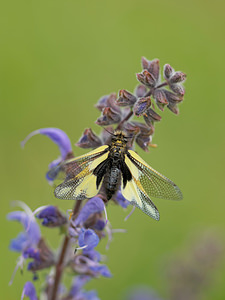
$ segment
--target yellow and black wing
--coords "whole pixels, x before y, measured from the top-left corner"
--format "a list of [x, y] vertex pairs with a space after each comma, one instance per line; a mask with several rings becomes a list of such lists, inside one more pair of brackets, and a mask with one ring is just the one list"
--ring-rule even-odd
[[121, 191], [123, 195], [127, 200], [131, 202], [131, 204], [137, 207], [143, 211], [143, 212], [156, 220], [160, 220], [160, 216], [156, 206], [154, 204], [144, 190], [138, 179], [136, 179], [132, 174], [132, 179], [126, 183], [125, 189], [122, 185], [121, 187]]
[[125, 162], [130, 171], [132, 175], [132, 180], [128, 182], [124, 189], [122, 186], [122, 193], [126, 199], [134, 205], [139, 208], [145, 213], [155, 219], [159, 221], [159, 213], [156, 207], [150, 198], [152, 196], [157, 198], [161, 198], [173, 200], [182, 200], [182, 194], [179, 188], [169, 179], [162, 175], [158, 172], [149, 166], [137, 153], [129, 149], [125, 158]]
[[[96, 181], [96, 177], [93, 173], [93, 170], [103, 161], [108, 158], [108, 146], [104, 145], [84, 155], [71, 159], [65, 161], [58, 166], [57, 174], [58, 173], [64, 174], [64, 182], [58, 185], [55, 189], [54, 193], [56, 198], [63, 199], [82, 200], [88, 198], [94, 197], [98, 192], [100, 185], [97, 189]], [[51, 169], [49, 173], [51, 174]]]
[[129, 164], [132, 168], [131, 172], [140, 182], [147, 194], [154, 197], [172, 200], [180, 200], [183, 198], [182, 193], [178, 186], [173, 182], [169, 179], [152, 168], [135, 152], [129, 149], [127, 157], [133, 164]]

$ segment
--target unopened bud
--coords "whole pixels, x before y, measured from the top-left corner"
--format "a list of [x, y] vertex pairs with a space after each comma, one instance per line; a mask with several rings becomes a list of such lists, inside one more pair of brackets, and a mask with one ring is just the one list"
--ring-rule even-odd
[[103, 126], [108, 125], [119, 123], [121, 119], [121, 115], [116, 111], [110, 107], [105, 107], [102, 112], [102, 116], [101, 117], [97, 119], [96, 124], [99, 125]]
[[83, 148], [96, 148], [102, 145], [102, 141], [101, 140], [91, 129], [92, 128], [89, 128], [85, 130], [82, 136], [76, 145], [77, 146]]
[[159, 109], [163, 111], [164, 110], [164, 106], [168, 104], [167, 98], [165, 93], [163, 89], [156, 89], [154, 92], [154, 96], [156, 103], [159, 108]]
[[138, 80], [143, 84], [150, 87], [154, 87], [156, 84], [156, 80], [154, 76], [146, 70], [145, 70], [141, 73], [137, 73], [136, 75]]
[[185, 90], [183, 86], [179, 84], [171, 84], [170, 87], [171, 90], [176, 94], [180, 96], [184, 96], [185, 92]]
[[173, 76], [172, 74], [172, 76], [169, 81], [170, 81], [170, 85], [171, 84], [182, 82], [186, 80], [186, 74], [182, 72], [175, 72]]
[[175, 71], [174, 70], [169, 64], [165, 64], [164, 67], [164, 69], [163, 74], [165, 79], [167, 80], [173, 75]]
[[139, 98], [135, 104], [134, 109], [134, 113], [136, 116], [140, 116], [150, 107], [151, 103], [151, 98], [149, 97], [145, 97], [143, 98]]
[[144, 114], [143, 113], [144, 119], [147, 125], [151, 127], [152, 125], [155, 121], [159, 121], [161, 120], [161, 116], [156, 113], [153, 109], [149, 108]]
[[129, 92], [125, 90], [120, 90], [119, 93], [119, 97], [116, 101], [116, 104], [119, 106], [133, 106], [137, 99], [134, 95]]
[[141, 84], [137, 86], [135, 90], [135, 94], [138, 98], [143, 97], [144, 97], [147, 92], [147, 88], [143, 85]]

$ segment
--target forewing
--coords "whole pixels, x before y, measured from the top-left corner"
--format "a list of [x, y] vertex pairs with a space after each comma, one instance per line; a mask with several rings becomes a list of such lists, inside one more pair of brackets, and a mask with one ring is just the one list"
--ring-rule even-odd
[[82, 200], [86, 198], [90, 198], [94, 196], [98, 193], [99, 187], [97, 190], [96, 181], [96, 177], [93, 173], [93, 171], [103, 160], [107, 159], [108, 155], [108, 146], [106, 145], [98, 148], [86, 154], [76, 158], [68, 160], [64, 162], [60, 165], [60, 173], [63, 173], [65, 178], [64, 182], [57, 186], [54, 193], [57, 198], [62, 199], [67, 199]]
[[160, 216], [156, 206], [154, 204], [144, 190], [140, 182], [139, 182], [133, 175], [131, 180], [127, 182], [127, 183], [124, 189], [121, 185], [121, 191], [123, 195], [127, 200], [131, 202], [131, 204], [137, 207], [143, 211], [146, 214], [154, 219], [158, 221], [160, 218]]
[[177, 185], [163, 175], [158, 172], [152, 168], [135, 152], [131, 150], [128, 150], [128, 154], [125, 158], [125, 162], [136, 180], [140, 181], [143, 188], [148, 196], [152, 196], [158, 198], [173, 200], [180, 200], [183, 198], [182, 193]]

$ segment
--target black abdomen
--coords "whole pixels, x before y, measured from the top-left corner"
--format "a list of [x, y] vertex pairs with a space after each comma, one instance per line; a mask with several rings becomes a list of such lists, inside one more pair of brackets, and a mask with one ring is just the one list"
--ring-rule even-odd
[[120, 169], [115, 165], [112, 165], [112, 167], [108, 169], [105, 175], [103, 184], [105, 188], [106, 194], [108, 201], [113, 196], [118, 189], [120, 183], [121, 173]]

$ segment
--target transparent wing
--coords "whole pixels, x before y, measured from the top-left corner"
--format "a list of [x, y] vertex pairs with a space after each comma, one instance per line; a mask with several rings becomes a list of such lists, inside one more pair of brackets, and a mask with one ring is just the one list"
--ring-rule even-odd
[[100, 187], [97, 190], [96, 181], [96, 176], [92, 172], [103, 160], [107, 159], [108, 155], [108, 146], [104, 145], [86, 154], [79, 157], [68, 160], [64, 162], [58, 166], [58, 174], [57, 178], [62, 177], [64, 178], [64, 182], [58, 185], [55, 189], [54, 193], [57, 198], [61, 199], [65, 199], [82, 200], [86, 198], [90, 198], [96, 195]]
[[124, 189], [121, 185], [121, 191], [123, 195], [127, 200], [131, 202], [131, 204], [137, 207], [143, 211], [146, 214], [154, 219], [158, 221], [160, 218], [160, 216], [156, 206], [154, 204], [144, 190], [140, 182], [141, 181], [136, 180], [134, 176], [132, 176], [132, 180], [127, 182], [127, 183]]
[[126, 163], [135, 179], [139, 181], [144, 190], [148, 196], [152, 196], [158, 198], [162, 198], [172, 200], [180, 200], [183, 198], [182, 193], [176, 184], [152, 168], [135, 152], [131, 150], [128, 150], [128, 154], [125, 158], [125, 163]]

